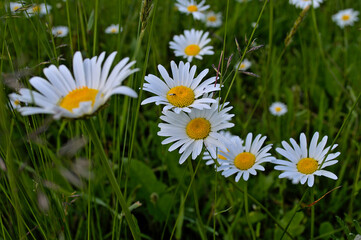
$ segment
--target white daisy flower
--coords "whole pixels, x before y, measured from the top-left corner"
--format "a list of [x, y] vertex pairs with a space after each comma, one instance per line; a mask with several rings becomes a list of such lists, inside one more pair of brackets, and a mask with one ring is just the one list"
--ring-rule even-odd
[[235, 181], [238, 182], [242, 176], [245, 181], [249, 180], [249, 175], [255, 175], [257, 174], [256, 170], [264, 171], [265, 169], [261, 164], [265, 162], [270, 162], [276, 160], [268, 151], [272, 148], [272, 144], [270, 144], [262, 148], [261, 148], [266, 139], [266, 135], [262, 137], [259, 133], [252, 142], [253, 134], [249, 133], [246, 138], [245, 145], [240, 138], [235, 138], [227, 139], [224, 143], [228, 150], [228, 152], [220, 152], [219, 154], [227, 159], [221, 162], [221, 166], [217, 167], [217, 171], [223, 171], [222, 174], [224, 177], [228, 177], [236, 173]]
[[33, 16], [37, 14], [39, 14], [39, 16], [43, 16], [50, 12], [50, 10], [53, 8], [50, 5], [43, 3], [39, 4], [35, 4], [29, 7], [26, 11], [26, 12], [29, 17]]
[[9, 95], [9, 100], [10, 100], [9, 102], [12, 108], [16, 110], [19, 110], [21, 107], [21, 101], [19, 99], [21, 98], [18, 94], [14, 93], [10, 94]]
[[[211, 155], [210, 155], [208, 151], [205, 151], [202, 159], [206, 161], [206, 165], [211, 165], [215, 164], [215, 162]], [[240, 138], [237, 136], [233, 135], [228, 131], [220, 131], [219, 133], [221, 134], [223, 138], [227, 139], [236, 138]], [[217, 161], [220, 165], [220, 163], [228, 164], [228, 162], [225, 162], [226, 158], [219, 154], [217, 154]], [[224, 149], [223, 151], [217, 147], [216, 152], [219, 153], [224, 152]], [[244, 141], [241, 139], [242, 145]], [[227, 148], [226, 151], [228, 151]], [[215, 167], [217, 167], [216, 165]]]
[[9, 3], [10, 11], [13, 13], [18, 13], [18, 10], [24, 6], [20, 3], [22, 2], [11, 2]]
[[[158, 133], [159, 136], [169, 137], [162, 141], [162, 144], [168, 144], [174, 142], [170, 147], [168, 151], [172, 151], [178, 148], [181, 155], [179, 162], [181, 165], [192, 153], [192, 159], [195, 159], [201, 152], [204, 145], [207, 149], [213, 158], [216, 158], [216, 148], [218, 147], [224, 150], [224, 144], [218, 139], [222, 139], [222, 135], [218, 132], [224, 129], [230, 128], [234, 126], [234, 124], [229, 122], [234, 115], [227, 112], [233, 108], [231, 107], [226, 107], [219, 111], [218, 110], [218, 102], [211, 105], [211, 109], [206, 109], [202, 110], [194, 109], [189, 113], [181, 112], [178, 114], [171, 111], [163, 111], [163, 114], [160, 118], [167, 123], [161, 123], [158, 125], [161, 129]], [[223, 105], [228, 106], [228, 102]]]
[[48, 80], [37, 76], [30, 79], [30, 83], [37, 91], [30, 90], [25, 88], [20, 89], [18, 99], [22, 102], [29, 104], [34, 104], [35, 106], [20, 107], [19, 112], [23, 115], [29, 115], [42, 113], [45, 114], [53, 114], [55, 119], [63, 118], [77, 118], [93, 114], [114, 94], [122, 94], [137, 98], [137, 93], [133, 90], [126, 86], [120, 86], [123, 80], [139, 69], [130, 69], [135, 63], [135, 61], [128, 63], [130, 58], [125, 58], [118, 63], [109, 74], [111, 66], [117, 52], [111, 53], [102, 66], [101, 66], [105, 56], [105, 51], [99, 57], [87, 58], [83, 60], [80, 52], [75, 52], [73, 60], [74, 79], [69, 69], [65, 66], [61, 64], [58, 69], [54, 64], [44, 69], [44, 73]]
[[[290, 140], [292, 147], [285, 141], [282, 141], [283, 148], [277, 148], [276, 151], [289, 160], [278, 160], [274, 161], [276, 170], [284, 171], [279, 176], [279, 178], [285, 178], [293, 179], [295, 182], [300, 181], [301, 185], [307, 181], [308, 186], [312, 187], [314, 183], [314, 176], [324, 176], [336, 180], [337, 176], [333, 173], [322, 169], [335, 164], [339, 161], [334, 159], [340, 155], [340, 152], [330, 153], [325, 160], [325, 157], [331, 147], [324, 148], [327, 142], [327, 136], [323, 137], [320, 143], [317, 145], [319, 134], [317, 131], [312, 137], [309, 149], [307, 149], [307, 142], [305, 134], [301, 132], [300, 139], [300, 145], [298, 145], [292, 137]], [[335, 144], [331, 150], [336, 148], [338, 144]]]
[[64, 37], [68, 35], [69, 30], [67, 26], [54, 26], [52, 29], [52, 33], [54, 36], [55, 37]]
[[186, 15], [192, 14], [195, 20], [196, 19], [201, 19], [205, 16], [204, 15], [203, 11], [207, 10], [209, 7], [209, 5], [203, 5], [205, 4], [205, 0], [202, 0], [199, 4], [193, 0], [177, 0], [176, 4], [175, 4], [179, 11], [188, 14]]
[[252, 64], [249, 60], [245, 58], [242, 62], [243, 63], [238, 62], [235, 66], [236, 70], [239, 65], [239, 68], [238, 69], [242, 71], [245, 71], [250, 68]]
[[118, 24], [111, 24], [110, 26], [105, 29], [105, 33], [108, 34], [118, 34], [120, 30], [121, 33], [122, 32], [122, 28], [118, 26], [120, 25]]
[[203, 31], [199, 30], [192, 29], [190, 30], [185, 30], [183, 35], [175, 35], [170, 43], [170, 48], [174, 51], [176, 56], [183, 56], [183, 58], [187, 58], [187, 62], [191, 62], [194, 57], [201, 60], [203, 55], [212, 55], [214, 54], [212, 46], [205, 46], [211, 41], [208, 37], [209, 33], [207, 32], [203, 33]]
[[318, 8], [323, 1], [324, 0], [294, 0], [290, 0], [290, 4], [294, 5], [299, 8], [304, 9], [312, 4], [312, 1], [313, 1], [313, 8]]
[[172, 109], [177, 113], [182, 111], [187, 112], [191, 112], [192, 107], [200, 110], [205, 109], [210, 109], [210, 103], [216, 103], [216, 100], [209, 97], [203, 96], [204, 94], [220, 90], [220, 84], [214, 85], [216, 77], [212, 77], [201, 83], [202, 80], [208, 72], [208, 68], [204, 70], [195, 78], [196, 68], [194, 64], [191, 69], [189, 61], [185, 64], [181, 61], [178, 67], [174, 61], [171, 61], [172, 79], [166, 70], [162, 65], [158, 65], [158, 69], [164, 81], [154, 75], [150, 74], [144, 78], [147, 83], [144, 83], [143, 88], [146, 91], [156, 94], [157, 96], [150, 97], [142, 101], [142, 105], [149, 103], [154, 102], [158, 105], [163, 104], [166, 106], [162, 109], [165, 111]]
[[274, 102], [274, 104], [273, 102], [269, 108], [269, 112], [270, 111], [272, 115], [277, 116], [281, 116], [288, 112], [287, 106], [284, 103], [280, 102]]
[[216, 13], [212, 11], [206, 12], [203, 18], [203, 22], [204, 21], [207, 27], [218, 27], [222, 25], [222, 14], [220, 13]]
[[348, 9], [342, 10], [332, 16], [332, 20], [340, 27], [343, 28], [346, 26], [353, 26], [354, 22], [358, 21], [358, 16], [359, 12], [354, 10], [350, 8], [351, 9]]

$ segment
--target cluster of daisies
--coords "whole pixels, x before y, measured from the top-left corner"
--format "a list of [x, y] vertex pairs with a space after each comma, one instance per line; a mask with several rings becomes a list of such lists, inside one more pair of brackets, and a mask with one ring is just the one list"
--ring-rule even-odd
[[[343, 28], [346, 26], [353, 26], [353, 25], [357, 20], [358, 22], [358, 16], [359, 12], [354, 10], [350, 8], [351, 9], [347, 9], [341, 10], [332, 16], [332, 20], [340, 27]], [[299, 8], [304, 9], [312, 5], [314, 9], [315, 8], [318, 8], [324, 0], [290, 0], [290, 3], [294, 5]]]

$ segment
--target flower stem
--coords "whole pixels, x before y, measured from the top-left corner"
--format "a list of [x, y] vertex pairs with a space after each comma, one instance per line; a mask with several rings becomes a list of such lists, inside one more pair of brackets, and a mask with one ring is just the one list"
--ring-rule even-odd
[[[310, 239], [313, 240], [314, 238], [314, 230], [315, 214], [315, 210], [313, 205], [311, 208], [311, 228]], [[314, 189], [312, 186], [311, 191], [311, 201], [309, 201], [313, 203], [314, 201]]]
[[255, 233], [249, 218], [248, 200], [248, 182], [246, 181], [244, 185], [244, 200], [245, 212], [246, 220], [250, 229], [252, 237], [253, 240], [257, 239], [256, 238]]
[[95, 148], [95, 151], [99, 153], [99, 157], [102, 166], [103, 166], [108, 178], [115, 193], [118, 201], [121, 206], [130, 229], [134, 239], [140, 239], [140, 233], [139, 228], [135, 224], [126, 202], [121, 191], [114, 174], [111, 168], [103, 147], [101, 143], [93, 122], [90, 118], [89, 120], [85, 121], [85, 125]]

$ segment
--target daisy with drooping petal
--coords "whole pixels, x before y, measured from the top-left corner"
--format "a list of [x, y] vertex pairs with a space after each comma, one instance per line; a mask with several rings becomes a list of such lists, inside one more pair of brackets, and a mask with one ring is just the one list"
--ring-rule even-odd
[[90, 115], [97, 111], [112, 95], [118, 94], [122, 94], [137, 98], [137, 92], [126, 86], [120, 86], [123, 80], [139, 69], [130, 69], [136, 62], [129, 62], [129, 58], [125, 58], [118, 63], [109, 74], [111, 66], [117, 52], [111, 53], [102, 66], [105, 56], [105, 51], [99, 57], [87, 58], [83, 60], [82, 56], [80, 52], [75, 52], [73, 60], [74, 79], [69, 69], [63, 65], [58, 66], [52, 65], [44, 69], [44, 73], [48, 80], [40, 77], [31, 77], [30, 84], [38, 91], [35, 91], [25, 88], [19, 90], [18, 100], [26, 104], [36, 106], [24, 106], [17, 110], [23, 115], [29, 115], [42, 113], [45, 114], [53, 114], [55, 119], [63, 118], [79, 118], [86, 115]]
[[187, 58], [187, 62], [191, 62], [194, 57], [201, 60], [203, 55], [212, 55], [214, 54], [212, 46], [205, 46], [211, 41], [208, 37], [209, 33], [207, 32], [203, 33], [203, 31], [199, 30], [192, 29], [190, 30], [185, 30], [183, 35], [177, 35], [173, 37], [173, 41], [170, 42], [170, 48], [174, 51], [176, 56], [183, 56], [183, 58]]
[[11, 2], [9, 3], [10, 11], [13, 13], [18, 13], [20, 8], [21, 8], [24, 6], [20, 3], [22, 2]]
[[50, 10], [53, 8], [50, 5], [43, 3], [39, 4], [35, 4], [31, 6], [26, 10], [27, 16], [31, 16], [30, 17], [38, 14], [39, 16], [43, 16], [50, 12]]
[[215, 85], [214, 83], [216, 79], [214, 76], [201, 83], [202, 80], [208, 72], [208, 68], [204, 70], [195, 78], [196, 69], [195, 65], [190, 68], [190, 64], [188, 61], [185, 65], [181, 60], [178, 67], [174, 61], [171, 61], [172, 79], [166, 70], [162, 65], [158, 65], [158, 69], [164, 81], [154, 75], [150, 74], [145, 77], [145, 82], [143, 88], [146, 91], [153, 93], [157, 95], [143, 100], [142, 105], [148, 103], [155, 102], [157, 105], [162, 104], [166, 105], [162, 111], [166, 111], [172, 109], [177, 113], [182, 112], [180, 111], [191, 112], [192, 107], [200, 110], [205, 109], [210, 109], [210, 103], [216, 103], [216, 100], [211, 98], [203, 96], [204, 94], [220, 90], [219, 84]]
[[[208, 151], [205, 151], [203, 155], [203, 160], [206, 160], [206, 165], [210, 165], [215, 164], [215, 162], [211, 155], [210, 155]], [[218, 132], [222, 135], [222, 137], [226, 139], [239, 138], [238, 136], [233, 135], [228, 131], [222, 131]], [[225, 161], [223, 161], [227, 159], [222, 156], [223, 155], [217, 154], [217, 161], [219, 164], [224, 163], [224, 164], [228, 164], [229, 163]], [[224, 150], [222, 151], [221, 149], [217, 148], [216, 151], [218, 153], [224, 152]], [[242, 145], [244, 141], [241, 139]], [[226, 151], [228, 151], [227, 148]], [[215, 167], [217, 167], [216, 164]]]
[[313, 8], [318, 8], [323, 1], [324, 0], [290, 0], [290, 4], [292, 4], [299, 8], [304, 9], [312, 4], [313, 1]]
[[342, 10], [332, 16], [332, 20], [340, 27], [343, 28], [346, 26], [353, 26], [354, 22], [358, 21], [358, 16], [359, 12], [352, 9], [344, 9], [346, 10]]
[[[284, 172], [279, 175], [279, 178], [286, 178], [292, 179], [296, 182], [299, 181], [302, 185], [307, 181], [308, 186], [312, 187], [314, 183], [314, 176], [325, 176], [334, 180], [338, 177], [333, 173], [329, 171], [323, 170], [325, 167], [333, 165], [339, 161], [335, 159], [339, 156], [341, 152], [332, 153], [328, 154], [327, 158], [325, 159], [326, 154], [330, 151], [330, 146], [325, 148], [328, 136], [323, 137], [320, 143], [318, 144], [319, 133], [317, 131], [313, 136], [310, 143], [309, 150], [307, 147], [307, 142], [305, 134], [301, 132], [300, 139], [300, 145], [298, 145], [294, 139], [290, 138], [292, 146], [285, 141], [282, 142], [283, 148], [277, 148], [276, 151], [289, 160], [275, 160], [274, 163], [276, 164], [275, 169]], [[338, 144], [335, 144], [331, 150], [336, 148]]]
[[262, 137], [259, 133], [252, 142], [253, 135], [250, 132], [247, 136], [244, 144], [241, 138], [235, 138], [227, 139], [224, 143], [229, 152], [220, 152], [219, 154], [226, 159], [221, 162], [221, 166], [217, 167], [217, 171], [223, 171], [222, 174], [224, 177], [228, 177], [232, 175], [237, 173], [234, 181], [238, 182], [242, 176], [246, 182], [249, 178], [249, 174], [254, 175], [258, 174], [256, 170], [264, 171], [265, 169], [261, 164], [265, 162], [270, 162], [276, 159], [268, 152], [272, 147], [272, 143], [262, 148], [262, 146], [266, 139], [266, 135]]
[[274, 102], [274, 104], [273, 102], [269, 108], [269, 112], [270, 111], [272, 115], [277, 116], [281, 116], [288, 112], [287, 107], [284, 103], [280, 102]]
[[67, 36], [69, 31], [67, 26], [56, 26], [52, 28], [52, 33], [54, 36], [55, 37], [63, 37]]
[[216, 13], [212, 11], [206, 12], [203, 18], [203, 22], [204, 21], [207, 27], [218, 27], [222, 25], [222, 14], [220, 13]]
[[205, 16], [204, 15], [203, 11], [207, 10], [209, 7], [209, 5], [203, 5], [205, 4], [205, 0], [202, 0], [199, 4], [193, 0], [177, 0], [177, 3], [175, 4], [179, 11], [188, 14], [192, 14], [195, 20], [196, 19], [203, 19], [201, 18]]
[[[159, 136], [169, 137], [162, 141], [162, 144], [174, 143], [170, 146], [169, 151], [172, 151], [178, 148], [181, 155], [179, 162], [181, 165], [191, 154], [193, 160], [202, 152], [203, 146], [205, 146], [213, 158], [216, 158], [216, 148], [224, 149], [224, 144], [218, 139], [222, 139], [222, 135], [218, 132], [220, 131], [234, 126], [234, 124], [229, 122], [234, 115], [228, 113], [233, 107], [225, 107], [218, 112], [218, 98], [217, 103], [213, 103], [210, 109], [204, 109], [202, 110], [194, 109], [189, 113], [181, 112], [178, 114], [171, 111], [163, 111], [163, 115], [160, 117], [165, 123], [161, 123], [158, 125], [161, 129], [158, 133]], [[226, 102], [224, 106], [229, 105]]]
[[122, 28], [119, 27], [119, 24], [111, 24], [110, 26], [105, 29], [105, 33], [110, 34], [117, 34], [122, 31]]
[[249, 60], [245, 58], [242, 62], [243, 63], [238, 62], [235, 66], [236, 70], [239, 65], [239, 68], [238, 69], [242, 71], [245, 71], [250, 68], [252, 64]]

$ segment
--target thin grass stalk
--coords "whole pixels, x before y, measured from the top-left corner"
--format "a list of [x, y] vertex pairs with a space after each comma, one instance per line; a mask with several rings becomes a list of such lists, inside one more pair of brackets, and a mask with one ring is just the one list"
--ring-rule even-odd
[[84, 122], [91, 139], [95, 147], [95, 151], [99, 153], [99, 158], [104, 169], [110, 182], [113, 189], [121, 206], [130, 229], [134, 239], [140, 239], [140, 235], [139, 228], [135, 224], [126, 202], [121, 191], [113, 172], [111, 168], [106, 155], [103, 147], [101, 143], [98, 135], [93, 121], [90, 119]]
[[216, 213], [215, 215], [217, 208], [217, 194], [218, 178], [218, 171], [216, 171], [215, 173], [215, 177], [214, 194], [214, 208], [213, 212], [214, 210], [213, 219], [213, 240], [216, 240]]
[[[183, 201], [181, 203], [181, 207], [179, 208], [184, 208], [185, 201], [187, 200], [188, 195], [196, 174], [200, 165], [201, 159], [200, 160], [199, 158], [198, 163], [194, 172], [194, 174], [192, 174], [190, 183], [187, 189], [186, 194]], [[179, 214], [178, 216], [172, 230], [171, 235], [169, 239], [171, 240], [172, 239], [175, 232], [176, 227], [179, 220], [179, 216], [180, 218]]]
[[357, 188], [359, 181], [360, 174], [361, 170], [361, 154], [359, 149], [359, 162], [358, 160], [357, 170], [354, 178], [352, 190], [350, 202], [349, 207], [349, 213], [348, 213], [350, 218], [352, 218], [353, 214], [353, 205], [355, 198], [357, 194]]
[[[255, 27], [252, 32], [251, 36], [247, 43], [246, 47], [243, 52], [239, 65], [238, 64], [237, 68], [238, 70], [245, 56], [252, 41], [254, 34], [256, 30], [256, 27]], [[230, 84], [225, 97], [223, 101], [221, 109], [223, 109], [223, 107], [226, 101], [232, 87], [238, 73], [236, 70], [233, 76], [232, 80]], [[263, 5], [262, 9], [258, 17], [256, 24], [257, 27], [258, 25], [260, 20], [266, 6], [268, 1], [265, 1]]]
[[93, 44], [93, 56], [97, 55], [96, 54], [97, 48], [97, 33], [98, 17], [99, 1], [100, 0], [95, 0], [94, 18], [94, 27]]
[[70, 17], [69, 4], [69, 0], [66, 0], [66, 8], [67, 22], [69, 33], [68, 31], [69, 37], [69, 43], [71, 55], [72, 57], [74, 54], [74, 52], [72, 38], [72, 30]]
[[[311, 224], [310, 239], [313, 240], [314, 238], [314, 232], [315, 216], [315, 211], [314, 204], [311, 208]], [[313, 203], [315, 198], [314, 187], [312, 187], [311, 190], [311, 201], [309, 202]]]
[[[291, 239], [295, 239], [281, 224], [269, 211], [266, 207], [255, 198], [249, 194], [247, 193], [248, 198], [258, 205], [261, 209], [265, 211], [268, 216], [274, 221], [276, 225], [288, 235]], [[243, 189], [237, 185], [234, 181], [230, 181], [231, 184], [238, 190], [243, 193], [244, 193], [244, 189]]]

